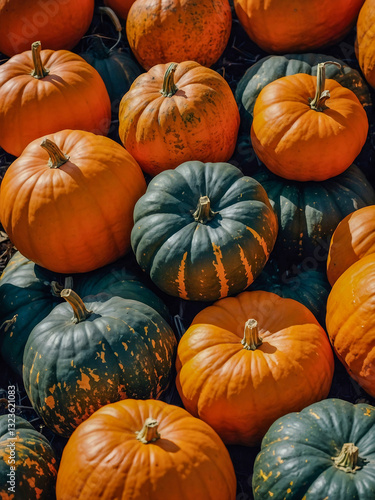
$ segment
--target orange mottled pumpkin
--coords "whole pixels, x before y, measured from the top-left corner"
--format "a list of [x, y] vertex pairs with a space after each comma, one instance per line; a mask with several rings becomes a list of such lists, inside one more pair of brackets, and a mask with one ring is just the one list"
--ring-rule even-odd
[[355, 49], [357, 58], [362, 71], [368, 83], [375, 89], [375, 32], [374, 28], [375, 20], [375, 0], [366, 0], [362, 7], [357, 20]]

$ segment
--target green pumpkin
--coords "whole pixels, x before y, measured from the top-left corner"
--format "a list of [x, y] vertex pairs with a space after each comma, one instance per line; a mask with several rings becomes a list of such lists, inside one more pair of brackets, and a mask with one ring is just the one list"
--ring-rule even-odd
[[55, 486], [57, 474], [57, 462], [54, 452], [47, 439], [26, 420], [11, 413], [0, 416], [0, 498], [7, 500], [53, 500], [55, 496]]
[[[65, 301], [58, 295], [64, 286], [73, 286], [79, 295], [83, 297], [96, 295], [102, 292], [123, 298], [137, 300], [145, 303], [158, 311], [169, 322], [169, 313], [165, 305], [141, 280], [140, 272], [135, 271], [136, 262], [128, 257], [92, 272], [71, 276], [66, 283], [67, 277], [53, 273], [35, 264], [17, 252], [9, 262], [0, 278], [0, 325], [3, 325], [0, 332], [0, 349], [2, 357], [15, 372], [22, 375], [22, 364], [24, 347], [31, 330], [59, 304]], [[58, 283], [62, 285], [58, 288], [53, 284]]]
[[26, 391], [35, 410], [49, 428], [67, 438], [79, 424], [104, 405], [128, 398], [143, 399], [159, 399], [170, 385], [177, 343], [173, 332], [169, 325], [154, 309], [138, 301], [102, 295], [93, 301], [84, 303], [76, 293], [68, 289], [60, 293], [68, 302], [60, 304], [31, 331], [25, 347], [23, 362], [23, 378]]
[[282, 417], [272, 424], [263, 439], [260, 452], [255, 460], [253, 478], [253, 492], [255, 500], [264, 500], [270, 498], [274, 500], [373, 500], [375, 496], [375, 407], [365, 404], [354, 404], [338, 399], [327, 399], [310, 405], [299, 413], [291, 413]]
[[192, 161], [183, 163], [173, 170], [167, 170], [157, 175], [150, 183], [145, 194], [137, 201], [134, 212], [134, 225], [131, 235], [131, 243], [139, 265], [151, 278], [158, 287], [168, 294], [188, 300], [211, 301], [243, 291], [258, 276], [265, 264], [273, 247], [277, 232], [277, 220], [263, 188], [252, 178], [243, 176], [240, 170], [228, 163], [205, 163]]

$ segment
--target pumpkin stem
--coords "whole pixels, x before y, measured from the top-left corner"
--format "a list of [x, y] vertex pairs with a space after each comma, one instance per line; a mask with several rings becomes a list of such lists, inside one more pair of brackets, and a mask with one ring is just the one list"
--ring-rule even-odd
[[[115, 13], [111, 8], [104, 6], [99, 6], [97, 10], [100, 14], [104, 14], [108, 16], [112, 22], [118, 34], [118, 38], [116, 42], [113, 46], [108, 49], [104, 48], [108, 51], [106, 57], [108, 56], [109, 52], [113, 50], [120, 42], [122, 37], [122, 28], [123, 30], [121, 23], [119, 19]], [[104, 47], [104, 44], [101, 45]]]
[[355, 471], [361, 468], [358, 464], [359, 457], [358, 454], [358, 447], [353, 444], [355, 443], [345, 443], [342, 448], [338, 456], [336, 457], [332, 457], [336, 466], [346, 472], [355, 473]]
[[199, 199], [198, 204], [196, 210], [192, 213], [194, 220], [201, 223], [205, 223], [210, 221], [218, 212], [214, 212], [211, 208], [210, 203], [210, 199], [206, 196], [201, 196]]
[[0, 331], [2, 331], [5, 333], [16, 323], [18, 316], [18, 314], [15, 314], [12, 318], [4, 321], [0, 326]]
[[73, 310], [74, 314], [73, 322], [78, 323], [87, 319], [91, 315], [92, 311], [87, 310], [82, 300], [77, 293], [70, 289], [63, 289], [59, 295], [66, 300], [71, 306]]
[[144, 423], [144, 424], [143, 428], [139, 431], [136, 432], [137, 438], [140, 441], [145, 444], [147, 444], [151, 442], [154, 442], [160, 438], [160, 435], [158, 431], [158, 422], [155, 420], [151, 418], [147, 418]]
[[73, 286], [73, 277], [71, 276], [66, 276], [64, 281], [64, 285], [62, 285], [58, 282], [57, 281], [53, 281], [50, 283], [51, 287], [51, 291], [53, 296], [60, 297], [61, 295], [61, 291], [64, 289], [71, 289]]
[[58, 168], [64, 164], [69, 160], [69, 156], [65, 155], [58, 147], [54, 142], [48, 139], [44, 139], [40, 145], [44, 149], [48, 152], [50, 158], [48, 162], [50, 168]]
[[178, 89], [174, 81], [174, 74], [178, 65], [177, 63], [171, 63], [168, 67], [165, 73], [163, 81], [163, 86], [160, 92], [163, 96], [167, 97], [171, 97], [176, 93]]
[[34, 78], [38, 79], [42, 79], [49, 74], [50, 70], [44, 67], [42, 62], [40, 53], [41, 53], [41, 41], [37, 41], [32, 43], [31, 47], [33, 63], [34, 64], [34, 68], [31, 74]]
[[327, 64], [331, 64], [335, 65], [341, 69], [341, 64], [333, 61], [326, 61], [328, 62], [319, 63], [317, 67], [317, 86], [315, 96], [312, 100], [312, 98], [309, 99], [310, 108], [314, 110], [320, 112], [327, 108], [325, 104], [326, 100], [330, 98], [329, 90], [325, 90], [325, 83], [326, 77], [325, 72], [325, 68]]
[[250, 319], [245, 323], [244, 336], [241, 342], [244, 347], [242, 348], [249, 350], [255, 350], [262, 344], [262, 340], [259, 336], [258, 327], [258, 322], [254, 319]]

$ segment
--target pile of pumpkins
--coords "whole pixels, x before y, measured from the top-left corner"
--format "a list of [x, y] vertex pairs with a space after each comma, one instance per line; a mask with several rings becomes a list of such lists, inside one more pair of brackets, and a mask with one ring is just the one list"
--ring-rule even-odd
[[[23, 384], [34, 411], [49, 430], [67, 441], [59, 458], [46, 438], [21, 417], [0, 416], [0, 497], [26, 499], [235, 500], [239, 482], [229, 451], [232, 444], [256, 448], [259, 452], [251, 471], [253, 499], [324, 499], [340, 493], [340, 498], [367, 499], [375, 497], [375, 408], [368, 403], [375, 397], [375, 210], [374, 173], [354, 165], [371, 139], [373, 121], [372, 90], [375, 86], [375, 39], [370, 28], [375, 21], [375, 0], [333, 0], [323, 7], [314, 0], [303, 2], [226, 0], [174, 1], [133, 0], [31, 1], [7, 0], [0, 5], [0, 51], [9, 58], [0, 66], [0, 146], [12, 161], [0, 184], [0, 223], [17, 250], [0, 277], [0, 352], [3, 360]], [[249, 43], [268, 54], [249, 67], [233, 90], [224, 76], [213, 68], [228, 46], [234, 15]], [[336, 363], [345, 368], [351, 380], [367, 393], [369, 400], [356, 404], [331, 396]], [[338, 42], [355, 27], [359, 72], [333, 56], [312, 52]], [[94, 36], [88, 50], [79, 54], [77, 48], [91, 24], [94, 15], [110, 19], [118, 38], [111, 48], [101, 36]], [[179, 397], [169, 397], [175, 386]]]

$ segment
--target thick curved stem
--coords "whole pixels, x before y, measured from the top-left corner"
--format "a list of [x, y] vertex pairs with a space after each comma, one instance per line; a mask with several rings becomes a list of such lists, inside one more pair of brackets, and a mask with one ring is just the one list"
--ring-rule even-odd
[[144, 424], [143, 428], [139, 431], [136, 432], [137, 439], [143, 443], [146, 444], [153, 442], [157, 440], [161, 437], [158, 431], [158, 422], [155, 420], [151, 418], [147, 418], [144, 423]]
[[72, 308], [74, 313], [74, 317], [73, 321], [76, 323], [86, 320], [92, 313], [92, 311], [87, 310], [82, 300], [77, 293], [70, 289], [63, 289], [59, 295], [68, 302]]
[[202, 223], [205, 223], [209, 221], [214, 217], [217, 212], [214, 212], [211, 208], [210, 204], [210, 200], [207, 196], [203, 196], [199, 198], [198, 204], [196, 209], [192, 214], [195, 221]]
[[35, 41], [37, 42], [33, 42], [31, 46], [32, 56], [34, 68], [31, 74], [34, 78], [38, 79], [42, 79], [49, 74], [49, 70], [43, 66], [43, 64], [41, 58], [41, 42], [39, 41]]
[[49, 156], [49, 164], [50, 168], [58, 168], [64, 164], [69, 160], [69, 156], [65, 155], [58, 147], [54, 142], [49, 139], [44, 139], [40, 145], [44, 149], [48, 152]]
[[345, 443], [342, 448], [338, 456], [336, 457], [332, 457], [336, 466], [346, 472], [354, 472], [360, 468], [358, 465], [359, 458], [358, 453], [359, 450], [357, 446], [354, 445], [354, 443]]
[[262, 340], [259, 336], [258, 327], [258, 322], [254, 319], [250, 319], [245, 323], [244, 336], [241, 342], [246, 350], [255, 350], [262, 344]]
[[311, 109], [321, 112], [328, 107], [324, 104], [330, 97], [329, 90], [325, 90], [325, 81], [326, 79], [325, 68], [327, 64], [332, 64], [337, 66], [341, 69], [341, 64], [333, 61], [326, 61], [328, 62], [319, 63], [317, 67], [317, 86], [315, 95], [313, 99], [309, 102]]
[[171, 63], [168, 67], [165, 73], [163, 81], [163, 86], [160, 92], [163, 96], [167, 97], [171, 97], [176, 93], [178, 89], [174, 81], [174, 74], [178, 65], [177, 63]]

